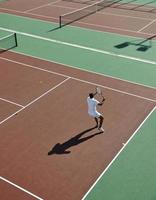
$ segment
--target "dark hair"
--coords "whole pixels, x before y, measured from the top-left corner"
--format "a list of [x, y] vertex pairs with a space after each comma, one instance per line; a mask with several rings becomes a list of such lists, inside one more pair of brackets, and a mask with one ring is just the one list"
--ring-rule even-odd
[[92, 94], [91, 92], [89, 95], [90, 98], [93, 98], [94, 96], [93, 92]]

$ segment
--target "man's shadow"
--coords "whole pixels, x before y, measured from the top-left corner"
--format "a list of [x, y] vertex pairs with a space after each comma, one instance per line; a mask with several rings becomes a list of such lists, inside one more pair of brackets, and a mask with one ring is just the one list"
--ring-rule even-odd
[[88, 132], [93, 130], [94, 129], [98, 127], [93, 127], [91, 128], [86, 130], [73, 137], [61, 144], [59, 143], [55, 144], [53, 148], [48, 152], [48, 155], [57, 154], [68, 154], [72, 151], [66, 150], [73, 146], [77, 145], [90, 139], [97, 135], [101, 134], [103, 132], [99, 132], [92, 134], [92, 135], [81, 138], [84, 135]]

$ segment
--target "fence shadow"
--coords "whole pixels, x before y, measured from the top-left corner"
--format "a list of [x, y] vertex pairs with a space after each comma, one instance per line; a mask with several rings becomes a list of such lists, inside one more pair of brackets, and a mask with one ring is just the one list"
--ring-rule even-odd
[[[147, 38], [142, 40], [143, 41], [138, 40], [140, 41], [136, 40], [127, 42], [121, 43], [117, 45], [114, 46], [114, 47], [119, 49], [124, 48], [125, 48], [132, 45], [132, 46], [136, 46], [138, 48], [135, 50], [144, 52], [146, 51], [150, 48], [152, 47], [152, 42], [151, 42], [153, 38], [156, 38], [156, 35], [154, 35], [152, 36]], [[144, 44], [146, 43], [148, 42], [148, 44]]]

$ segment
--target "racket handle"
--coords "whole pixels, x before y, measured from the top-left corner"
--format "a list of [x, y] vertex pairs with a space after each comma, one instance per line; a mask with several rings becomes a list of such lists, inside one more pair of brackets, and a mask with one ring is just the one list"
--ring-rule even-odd
[[103, 96], [103, 98], [102, 102], [104, 102], [106, 100]]

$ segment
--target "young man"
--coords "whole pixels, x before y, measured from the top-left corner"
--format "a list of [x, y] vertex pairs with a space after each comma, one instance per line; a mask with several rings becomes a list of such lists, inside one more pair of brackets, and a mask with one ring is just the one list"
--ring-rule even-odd
[[97, 93], [94, 94], [92, 93], [91, 92], [87, 98], [88, 108], [88, 114], [95, 119], [96, 123], [96, 126], [98, 129], [99, 130], [103, 132], [104, 132], [104, 129], [102, 127], [103, 121], [104, 119], [101, 113], [98, 112], [96, 108], [98, 106], [96, 105], [101, 106], [102, 106], [105, 100], [104, 97], [102, 101], [102, 102], [97, 101], [94, 97]]

